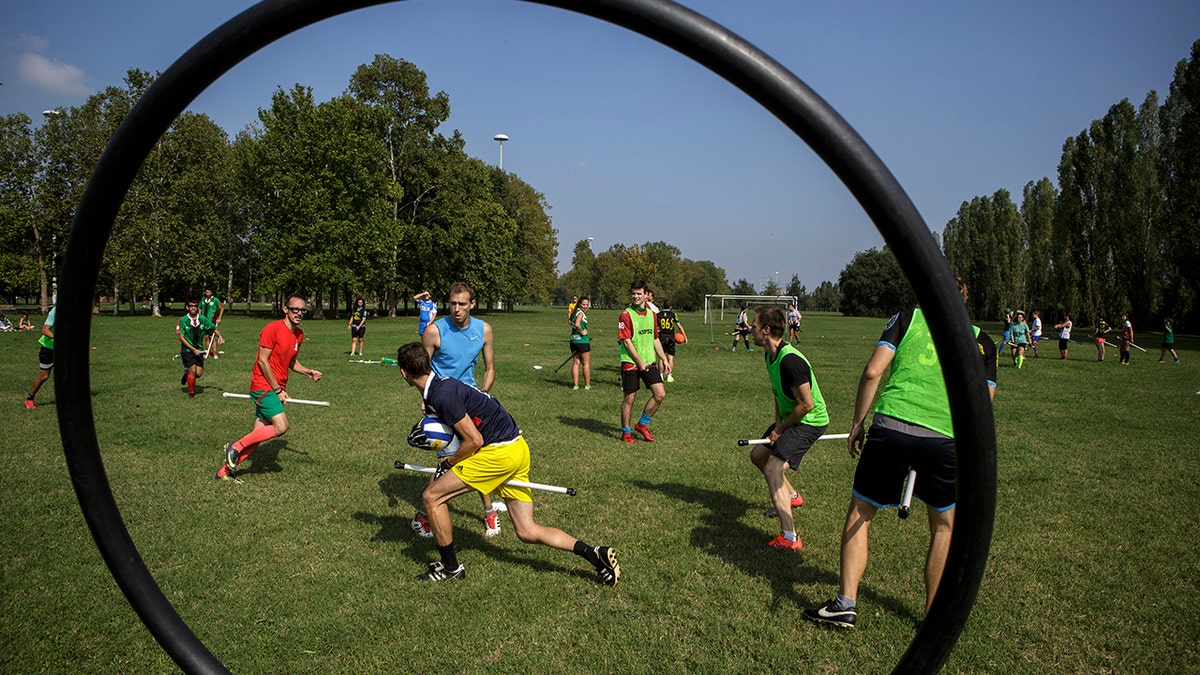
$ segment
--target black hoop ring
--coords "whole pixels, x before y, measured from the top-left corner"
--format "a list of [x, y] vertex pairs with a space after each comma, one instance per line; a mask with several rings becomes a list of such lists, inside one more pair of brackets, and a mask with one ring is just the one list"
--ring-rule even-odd
[[[895, 672], [931, 672], [944, 665], [966, 622], [981, 584], [993, 530], [996, 488], [996, 447], [992, 410], [968, 317], [951, 272], [918, 211], [881, 161], [851, 127], [807, 85], [757, 48], [710, 20], [669, 0], [524, 0], [589, 15], [651, 38], [698, 62], [735, 85], [786, 124], [820, 156], [858, 200], [896, 256], [926, 313], [944, 372], [957, 441], [958, 491], [955, 532], [938, 595], [920, 630], [895, 668]], [[283, 36], [333, 16], [397, 0], [265, 0], [231, 19], [193, 46], [156, 80], [117, 130], [97, 166], [77, 210], [64, 260], [59, 299], [56, 382], [58, 419], [70, 474], [84, 515], [102, 556], [127, 599], [159, 643], [186, 673], [228, 672], [179, 617], [145, 566], [121, 518], [103, 468], [90, 398], [89, 343], [92, 303], [103, 252], [120, 205], [136, 173], [157, 140], [199, 94], [233, 66]]]

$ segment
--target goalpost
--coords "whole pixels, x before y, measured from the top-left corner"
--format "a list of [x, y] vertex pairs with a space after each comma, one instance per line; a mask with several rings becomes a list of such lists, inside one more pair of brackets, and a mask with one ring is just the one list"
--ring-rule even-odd
[[[798, 297], [791, 295], [734, 295], [713, 294], [705, 295], [704, 316], [704, 322], [710, 326], [710, 343], [714, 342], [714, 326], [717, 320], [723, 321], [727, 301], [731, 302], [740, 312], [740, 306], [744, 303], [752, 307], [756, 305], [799, 305]], [[719, 313], [719, 317], [715, 316]]]

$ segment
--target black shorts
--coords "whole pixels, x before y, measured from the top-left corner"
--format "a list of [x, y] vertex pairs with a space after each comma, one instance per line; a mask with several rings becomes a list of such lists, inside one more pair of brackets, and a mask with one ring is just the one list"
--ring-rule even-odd
[[40, 346], [39, 353], [39, 368], [43, 370], [51, 370], [54, 364], [54, 349], [43, 346]]
[[204, 356], [195, 354], [188, 348], [181, 346], [180, 355], [182, 361], [185, 368], [189, 368], [193, 366], [198, 366], [203, 368], [204, 364]]
[[673, 335], [669, 338], [664, 337], [666, 333], [660, 333], [660, 341], [665, 355], [672, 356], [676, 355], [676, 344]]
[[352, 338], [364, 338], [366, 331], [366, 327], [365, 323], [358, 326], [351, 325], [350, 330]]
[[[772, 455], [788, 463], [792, 470], [796, 470], [804, 456], [811, 447], [825, 432], [827, 424], [819, 427], [803, 424], [797, 424], [785, 430], [773, 447]], [[775, 427], [774, 423], [763, 433], [762, 438], [768, 437]]]
[[636, 393], [640, 388], [639, 383], [644, 383], [648, 389], [654, 385], [663, 383], [662, 377], [660, 372], [654, 364], [648, 364], [647, 370], [641, 371], [637, 369], [622, 370], [621, 375], [622, 389], [624, 394], [629, 394]]
[[1060, 338], [1058, 345], [1060, 351], [1064, 351], [1068, 350], [1069, 344], [1069, 340], [1064, 338]]
[[929, 507], [941, 512], [954, 507], [956, 474], [955, 439], [943, 437], [936, 438], [916, 436], [872, 424], [856, 469], [853, 488], [854, 496], [879, 508], [899, 505], [902, 499], [904, 482], [910, 468], [917, 472], [914, 494]]
[[570, 342], [570, 349], [572, 354], [579, 354], [586, 353], [591, 351], [590, 342], [582, 343]]

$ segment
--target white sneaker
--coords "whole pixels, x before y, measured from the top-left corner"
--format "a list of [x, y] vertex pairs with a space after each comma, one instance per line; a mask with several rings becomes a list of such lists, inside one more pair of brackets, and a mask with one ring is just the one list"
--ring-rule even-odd
[[670, 383], [674, 381], [673, 374], [668, 374], [666, 381]]
[[492, 495], [493, 507], [496, 512], [507, 512], [508, 508], [505, 502], [497, 495]]

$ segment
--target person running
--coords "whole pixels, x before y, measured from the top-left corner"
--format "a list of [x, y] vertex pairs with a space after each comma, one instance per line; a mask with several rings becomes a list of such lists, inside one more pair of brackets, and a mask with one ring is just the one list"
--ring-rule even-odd
[[[607, 546], [593, 547], [556, 528], [539, 524], [534, 519], [531, 489], [506, 485], [509, 480], [528, 481], [530, 472], [530, 449], [514, 419], [496, 399], [453, 378], [433, 374], [428, 353], [421, 342], [413, 342], [399, 348], [397, 354], [399, 370], [406, 383], [421, 392], [422, 405], [426, 412], [436, 414], [453, 427], [461, 442], [455, 454], [440, 460], [433, 479], [422, 494], [422, 503], [429, 517], [440, 557], [416, 578], [425, 581], [465, 580], [465, 568], [457, 558], [448, 503], [454, 497], [473, 491], [485, 496], [497, 491], [507, 504], [517, 538], [522, 542], [540, 544], [576, 554], [593, 566], [600, 582], [609, 586], [615, 586], [622, 575], [614, 550]], [[429, 443], [418, 426], [409, 437], [409, 444], [426, 448]]]
[[735, 323], [735, 328], [733, 332], [733, 344], [731, 348], [731, 352], [735, 352], [739, 339], [743, 340], [747, 351], [752, 353], [751, 340], [752, 330], [749, 323], [748, 314], [748, 305], [743, 303]]
[[672, 307], [672, 303], [669, 298], [664, 303], [662, 312], [656, 312], [658, 328], [658, 336], [666, 358], [658, 364], [661, 373], [665, 373], [665, 382], [674, 382], [673, 372], [677, 343], [675, 337], [677, 333], [684, 336], [686, 342], [686, 336]]
[[184, 368], [181, 385], [186, 385], [186, 390], [189, 398], [194, 398], [196, 381], [202, 377], [206, 353], [205, 348], [206, 337], [215, 331], [216, 327], [210, 319], [201, 314], [199, 303], [190, 300], [185, 303], [186, 314], [181, 318], [177, 327], [177, 334], [180, 345], [180, 355]]
[[255, 361], [252, 367], [249, 394], [255, 405], [255, 418], [251, 432], [239, 439], [227, 444], [224, 449], [225, 462], [215, 475], [218, 480], [237, 480], [234, 474], [236, 467], [253, 453], [262, 442], [283, 436], [289, 428], [285, 405], [290, 397], [286, 391], [290, 370], [317, 382], [322, 378], [321, 372], [303, 365], [297, 360], [304, 334], [300, 326], [307, 311], [305, 297], [293, 294], [287, 297], [284, 304], [285, 317], [267, 324], [261, 331]]
[[203, 342], [206, 352], [212, 359], [217, 360], [219, 357], [216, 346], [225, 344], [225, 340], [218, 327], [223, 317], [224, 305], [219, 298], [215, 297], [211, 289], [206, 288], [200, 301], [200, 315], [207, 319], [213, 326], [206, 334]]
[[1035, 359], [1040, 358], [1039, 351], [1039, 344], [1043, 334], [1043, 325], [1040, 313], [1040, 310], [1034, 310], [1032, 314], [1031, 334], [1033, 354]]
[[1126, 312], [1121, 318], [1122, 321], [1119, 348], [1120, 354], [1120, 363], [1123, 365], [1130, 365], [1130, 348], [1134, 343], [1134, 330]]
[[776, 515], [780, 521], [781, 532], [763, 546], [773, 550], [801, 550], [802, 543], [796, 532], [791, 508], [803, 505], [803, 500], [784, 473], [788, 467], [795, 471], [813, 443], [821, 437], [829, 423], [827, 409], [808, 358], [785, 340], [785, 314], [777, 307], [760, 307], [756, 311], [752, 326], [754, 343], [764, 349], [764, 358], [774, 397], [774, 420], [762, 437], [770, 441], [768, 445], [755, 445], [750, 452], [750, 461], [763, 473], [774, 508], [765, 515]]
[[[948, 396], [942, 370], [923, 311], [919, 308], [896, 314], [886, 326], [863, 372], [857, 391], [855, 409], [847, 444], [849, 456], [859, 458], [841, 540], [839, 587], [838, 596], [818, 607], [804, 609], [805, 618], [843, 628], [855, 628], [858, 589], [868, 561], [868, 533], [874, 516], [880, 508], [899, 506], [909, 468], [916, 470], [915, 495], [927, 505], [930, 536], [925, 565], [926, 613], [933, 602], [944, 568], [954, 526], [956, 471], [956, 449]], [[973, 327], [984, 370], [989, 396], [995, 398], [997, 345], [977, 327]], [[873, 409], [874, 416], [868, 433], [863, 427], [885, 372], [890, 368], [890, 375]], [[958, 280], [964, 303], [968, 295], [965, 285]]]
[[789, 305], [787, 315], [787, 319], [789, 331], [789, 342], [795, 344], [799, 344], [799, 335], [801, 328], [802, 315], [795, 303]]
[[[632, 431], [636, 431], [648, 442], [656, 441], [647, 426], [665, 398], [665, 387], [660, 369], [656, 367], [656, 362], [665, 363], [666, 359], [659, 336], [655, 314], [646, 307], [646, 281], [636, 279], [631, 285], [631, 303], [618, 317], [618, 335], [623, 397], [621, 407], [622, 441], [628, 444], [634, 444]], [[651, 397], [646, 403], [637, 424], [631, 427], [632, 410], [637, 392], [643, 383], [651, 392]]]
[[590, 299], [586, 295], [578, 300], [573, 316], [570, 321], [571, 330], [570, 339], [570, 348], [572, 356], [572, 374], [573, 390], [579, 390], [579, 378], [581, 370], [584, 378], [584, 390], [590, 390], [590, 352], [591, 348], [588, 330], [588, 321], [586, 313], [590, 308]]
[[355, 355], [355, 350], [357, 346], [357, 355], [363, 356], [364, 345], [365, 341], [366, 323], [368, 313], [364, 299], [360, 297], [356, 301], [355, 307], [352, 312], [347, 326], [351, 336], [351, 356]]
[[1094, 332], [1093, 337], [1097, 350], [1098, 358], [1098, 362], [1103, 362], [1105, 357], [1106, 345], [1106, 335], [1111, 329], [1102, 315], [1098, 315], [1094, 324]]
[[1029, 327], [1025, 321], [1025, 315], [1023, 311], [1019, 310], [1015, 312], [1015, 318], [1010, 327], [1013, 363], [1019, 369], [1023, 368], [1024, 354], [1029, 344]]
[[[476, 296], [472, 286], [462, 282], [451, 284], [449, 292], [449, 316], [436, 320], [425, 329], [421, 341], [431, 359], [434, 372], [438, 375], [455, 379], [486, 392], [490, 391], [495, 379], [493, 335], [490, 324], [469, 314], [476, 305]], [[485, 536], [491, 537], [500, 533], [501, 529], [497, 506], [489, 493], [481, 495], [484, 512]], [[419, 536], [426, 538], [432, 537], [433, 533], [426, 513], [419, 508], [410, 525]], [[477, 382], [475, 372], [480, 354], [484, 362], [484, 373], [481, 387]]]
[[1067, 359], [1072, 328], [1073, 324], [1069, 313], [1064, 313], [1064, 320], [1054, 325], [1055, 329], [1059, 331], [1059, 348], [1062, 361]]
[[41, 335], [38, 341], [39, 345], [39, 370], [33, 381], [25, 402], [25, 409], [33, 409], [37, 407], [34, 400], [37, 393], [45, 382], [49, 379], [54, 363], [54, 327], [56, 315], [56, 305], [50, 309], [41, 328]]
[[1174, 346], [1173, 318], [1169, 316], [1164, 319], [1162, 349], [1160, 356], [1159, 363], [1163, 363], [1168, 350], [1174, 359], [1174, 363], [1179, 364], [1180, 360]]
[[418, 334], [424, 337], [427, 327], [435, 321], [437, 316], [437, 306], [428, 290], [423, 290], [412, 297], [416, 301], [419, 312], [419, 317]]

